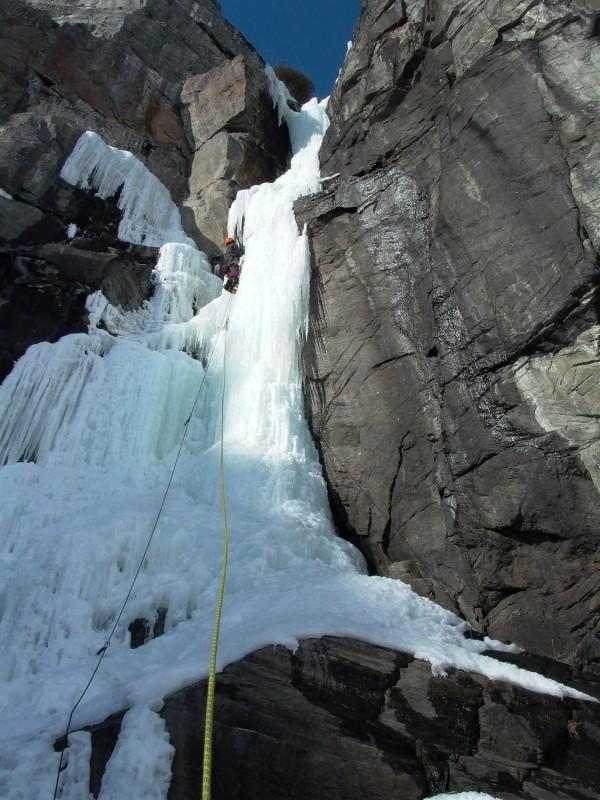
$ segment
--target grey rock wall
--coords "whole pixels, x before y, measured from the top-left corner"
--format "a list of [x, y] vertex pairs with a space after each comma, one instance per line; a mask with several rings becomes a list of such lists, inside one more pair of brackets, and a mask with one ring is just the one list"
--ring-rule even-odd
[[550, 354], [525, 357], [516, 363], [514, 368], [517, 385], [522, 395], [534, 408], [536, 421], [544, 430], [560, 432], [577, 451], [596, 487], [600, 492], [600, 326], [595, 326], [579, 336], [573, 345]]
[[[308, 223], [313, 257], [310, 330], [305, 352], [307, 409], [324, 464], [338, 528], [364, 551], [375, 571], [408, 581], [415, 589], [460, 612], [479, 630], [516, 642], [533, 652], [600, 670], [600, 508], [593, 443], [597, 437], [592, 397], [579, 401], [578, 382], [544, 375], [549, 363], [566, 370], [582, 356], [589, 387], [597, 380], [597, 340], [592, 333], [599, 320], [600, 259], [597, 234], [600, 83], [600, 40], [594, 34], [593, 3], [364, 2], [352, 45], [330, 102], [331, 125], [321, 152], [323, 175], [339, 174], [320, 195], [297, 204], [298, 224]], [[556, 413], [574, 415], [576, 422], [556, 422]]]

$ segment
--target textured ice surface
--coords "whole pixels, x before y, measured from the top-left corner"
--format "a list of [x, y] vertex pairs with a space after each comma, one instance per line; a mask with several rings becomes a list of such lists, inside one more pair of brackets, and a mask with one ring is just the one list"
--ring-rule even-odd
[[[57, 757], [50, 743], [64, 731], [69, 711], [88, 679], [139, 563], [213, 346], [214, 354], [160, 523], [130, 601], [97, 677], [73, 720], [76, 727], [102, 720], [109, 714], [127, 707], [122, 736], [107, 768], [100, 800], [165, 798], [172, 752], [157, 712], [163, 696], [206, 675], [221, 548], [219, 501], [218, 436], [225, 364], [225, 467], [231, 546], [219, 655], [219, 668], [263, 646], [277, 642], [294, 648], [299, 638], [329, 634], [354, 637], [414, 653], [440, 674], [453, 665], [554, 695], [577, 694], [552, 681], [480, 654], [496, 644], [463, 638], [464, 622], [395, 580], [367, 576], [360, 554], [335, 535], [319, 461], [303, 413], [299, 347], [307, 324], [309, 254], [306, 236], [298, 233], [292, 209], [294, 199], [319, 187], [318, 150], [327, 122], [324, 106], [312, 101], [297, 115], [281, 104], [296, 150], [289, 172], [275, 182], [240, 192], [230, 214], [230, 232], [243, 232], [246, 251], [240, 287], [235, 299], [223, 292], [204, 255], [183, 240], [162, 245], [153, 299], [137, 312], [122, 313], [98, 293], [88, 299], [91, 331], [30, 348], [0, 387], [0, 623], [1, 657], [0, 797], [17, 800], [51, 796]], [[165, 189], [136, 161], [90, 134], [78, 143], [63, 172], [107, 197], [120, 186], [128, 235], [160, 243], [181, 229]], [[85, 784], [86, 733], [72, 739], [62, 797], [78, 800]], [[165, 633], [133, 651], [127, 625], [140, 616], [154, 622], [160, 609], [167, 609]], [[231, 311], [227, 335], [216, 338], [229, 306]], [[134, 186], [157, 203], [133, 201]]]
[[[175, 751], [170, 743], [163, 719], [154, 711], [143, 707], [131, 711], [125, 716], [117, 744], [102, 781], [101, 800], [122, 800], [133, 797], [145, 800], [162, 800], [166, 799], [171, 777], [171, 763]], [[144, 746], [140, 747], [142, 741]]]
[[160, 246], [167, 242], [179, 242], [192, 243], [182, 230], [179, 212], [173, 202], [167, 189], [132, 153], [108, 146], [99, 135], [91, 131], [86, 131], [81, 136], [61, 171], [60, 177], [67, 182], [82, 189], [94, 190], [98, 197], [105, 199], [119, 194], [118, 207], [124, 212], [118, 231], [120, 239], [128, 242], [153, 246]]

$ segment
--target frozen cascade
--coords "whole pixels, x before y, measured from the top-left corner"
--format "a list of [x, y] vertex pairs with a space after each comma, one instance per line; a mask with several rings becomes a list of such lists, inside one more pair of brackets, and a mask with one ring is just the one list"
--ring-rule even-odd
[[[292, 133], [295, 153], [290, 170], [277, 181], [240, 192], [230, 214], [230, 231], [243, 231], [246, 252], [241, 287], [232, 302], [226, 352], [219, 338], [159, 528], [110, 651], [75, 719], [75, 726], [90, 724], [128, 706], [122, 737], [108, 765], [100, 800], [166, 796], [172, 751], [157, 713], [163, 696], [206, 675], [221, 544], [218, 492], [218, 426], [223, 363], [227, 357], [225, 449], [231, 553], [219, 655], [220, 668], [269, 643], [296, 644], [298, 638], [328, 634], [354, 637], [408, 651], [429, 661], [437, 673], [452, 665], [556, 695], [582, 696], [554, 682], [480, 654], [503, 645], [463, 638], [465, 623], [394, 579], [367, 577], [360, 554], [335, 535], [318, 458], [303, 414], [299, 345], [306, 325], [309, 275], [307, 238], [298, 233], [292, 209], [294, 198], [319, 189], [318, 149], [327, 124], [324, 104], [311, 101], [298, 114], [279, 104]], [[90, 331], [29, 348], [0, 388], [0, 541], [0, 620], [3, 729], [0, 735], [0, 797], [18, 800], [51, 796], [57, 759], [51, 741], [64, 731], [69, 709], [85, 685], [143, 552], [184, 427], [230, 299], [210, 270], [207, 260], [182, 235], [179, 215], [166, 190], [134, 159], [87, 133], [65, 165], [65, 179], [109, 197], [120, 185], [123, 216], [121, 237], [162, 243], [154, 297], [141, 311], [123, 313], [98, 293], [89, 298]], [[63, 780], [63, 798], [77, 800], [85, 783], [86, 734], [76, 735]], [[165, 634], [134, 650], [129, 647], [128, 623], [141, 616], [153, 621], [160, 608], [167, 609]], [[152, 788], [137, 779], [134, 764], [145, 764], [147, 754], [153, 754]], [[152, 192], [161, 200], [152, 210], [145, 200]], [[132, 200], [135, 185], [140, 192], [140, 204]]]
[[179, 213], [164, 185], [131, 153], [107, 145], [99, 135], [91, 131], [86, 131], [80, 137], [73, 151], [63, 166], [60, 177], [68, 183], [83, 189], [94, 189], [98, 197], [106, 199], [119, 193], [118, 206], [124, 213], [118, 232], [121, 239], [132, 243], [158, 247], [168, 242], [183, 242], [194, 245], [183, 231]]

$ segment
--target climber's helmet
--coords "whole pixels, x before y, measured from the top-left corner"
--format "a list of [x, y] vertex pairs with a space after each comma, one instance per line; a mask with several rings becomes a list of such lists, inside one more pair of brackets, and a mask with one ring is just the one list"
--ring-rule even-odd
[[226, 245], [233, 244], [235, 241], [233, 237], [228, 236], [224, 238], [224, 244]]

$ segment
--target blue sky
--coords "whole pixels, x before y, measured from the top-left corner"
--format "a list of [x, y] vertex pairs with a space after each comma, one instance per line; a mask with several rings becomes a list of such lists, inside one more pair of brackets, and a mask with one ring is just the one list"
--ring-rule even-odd
[[349, 39], [360, 8], [360, 0], [220, 0], [223, 14], [256, 48], [266, 61], [274, 65], [282, 61], [304, 72], [313, 80], [320, 98], [329, 94], [346, 52], [346, 44]]

